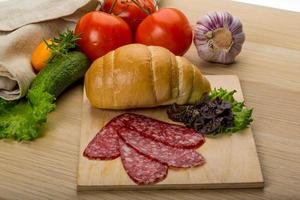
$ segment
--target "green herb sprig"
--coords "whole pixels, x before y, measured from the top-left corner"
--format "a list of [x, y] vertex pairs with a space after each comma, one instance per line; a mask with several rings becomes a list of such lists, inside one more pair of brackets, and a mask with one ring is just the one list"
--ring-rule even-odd
[[50, 59], [48, 60], [51, 61], [54, 57], [59, 56], [66, 56], [66, 58], [69, 51], [70, 53], [70, 50], [73, 50], [77, 48], [76, 40], [77, 42], [80, 38], [79, 36], [74, 34], [73, 31], [69, 30], [67, 30], [67, 31], [63, 33], [59, 33], [59, 35], [51, 40], [51, 42], [47, 42], [45, 39], [44, 41], [48, 48], [51, 49], [52, 53], [52, 55]]

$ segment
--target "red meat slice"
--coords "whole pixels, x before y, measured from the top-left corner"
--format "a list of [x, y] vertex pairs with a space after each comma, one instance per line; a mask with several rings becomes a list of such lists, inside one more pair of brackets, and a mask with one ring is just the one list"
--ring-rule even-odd
[[178, 125], [168, 123], [151, 118], [145, 116], [129, 113], [127, 113], [120, 116], [120, 120], [124, 122], [128, 128], [138, 131], [144, 136], [160, 142], [165, 144], [171, 146], [179, 148], [197, 148], [201, 146], [205, 141], [203, 135], [197, 132], [193, 129]]
[[182, 149], [168, 146], [160, 142], [155, 141], [149, 138], [144, 137], [138, 132], [125, 127], [121, 127], [121, 128], [117, 130], [118, 134], [123, 139], [125, 143], [132, 147], [140, 153], [167, 165], [174, 167], [180, 167], [184, 168], [198, 166], [204, 164], [205, 160], [199, 153], [192, 149]]
[[134, 149], [129, 146], [121, 139], [119, 139], [119, 144], [121, 156], [122, 163], [125, 170], [131, 179], [136, 183], [140, 185], [144, 185], [153, 184], [163, 180], [166, 177], [168, 169], [168, 166], [161, 163], [145, 156], [139, 153]]
[[122, 124], [123, 123], [115, 118], [115, 120], [111, 120], [107, 125], [100, 130], [88, 145], [85, 150], [83, 154], [86, 157], [90, 159], [109, 160], [115, 159], [116, 158], [120, 156], [119, 145], [119, 137], [116, 131]]

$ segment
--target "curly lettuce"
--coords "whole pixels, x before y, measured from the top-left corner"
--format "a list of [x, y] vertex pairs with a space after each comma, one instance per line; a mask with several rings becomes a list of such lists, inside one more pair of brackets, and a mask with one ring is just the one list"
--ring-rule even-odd
[[253, 120], [252, 117], [253, 108], [250, 109], [246, 108], [244, 102], [239, 102], [235, 100], [234, 95], [236, 92], [236, 90], [230, 91], [225, 90], [227, 89], [220, 88], [218, 89], [214, 88], [209, 95], [210, 99], [216, 99], [217, 97], [221, 99], [230, 103], [231, 103], [232, 107], [233, 117], [234, 115], [233, 125], [229, 127], [226, 127], [222, 126], [217, 129], [214, 133], [214, 134], [223, 133], [234, 133], [244, 129], [248, 127]]
[[34, 89], [28, 91], [27, 97], [17, 101], [11, 102], [7, 102], [4, 100], [0, 99], [0, 139], [5, 139], [3, 138], [18, 140], [18, 141], [25, 140], [33, 140], [39, 137], [39, 129], [47, 120], [47, 114], [55, 109], [55, 104], [53, 103], [55, 99], [53, 95], [38, 89]]

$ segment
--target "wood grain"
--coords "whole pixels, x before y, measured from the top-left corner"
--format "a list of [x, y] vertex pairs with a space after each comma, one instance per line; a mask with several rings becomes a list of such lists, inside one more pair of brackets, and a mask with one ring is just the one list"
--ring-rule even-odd
[[[203, 155], [207, 161], [204, 166], [187, 169], [175, 169], [169, 168], [168, 174], [165, 180], [153, 185], [143, 186], [137, 185], [129, 178], [124, 169], [120, 158], [109, 161], [101, 161], [89, 160], [83, 156], [83, 152], [88, 144], [94, 137], [99, 130], [113, 118], [122, 113], [122, 111], [117, 111], [98, 109], [92, 107], [84, 92], [83, 98], [82, 113], [78, 175], [77, 185], [78, 183], [78, 190], [113, 190], [130, 189], [134, 190], [149, 189], [200, 189], [207, 188], [211, 189], [216, 188], [250, 188], [263, 186], [263, 179], [251, 128], [246, 129], [239, 133], [215, 138], [206, 138], [206, 143], [200, 148], [197, 151]], [[238, 90], [234, 97], [242, 102], [244, 100], [240, 84], [237, 76], [223, 75], [210, 75], [206, 76], [211, 84], [212, 88], [217, 88], [222, 87], [229, 90]], [[136, 113], [144, 115], [168, 122], [173, 123], [168, 117], [166, 113], [166, 107], [160, 108], [130, 110], [130, 112]]]
[[255, 108], [254, 113], [255, 120], [252, 127], [265, 182], [264, 189], [189, 190], [134, 191], [110, 191], [76, 192], [77, 169], [81, 115], [82, 87], [81, 83], [68, 90], [58, 99], [56, 111], [50, 114], [47, 124], [42, 131], [43, 137], [31, 143], [20, 143], [8, 141], [0, 141], [0, 199], [96, 199], [119, 200], [123, 199], [152, 200], [164, 199], [169, 200], [181, 199], [194, 200], [212, 200], [216, 199], [233, 200], [271, 199], [276, 200], [297, 200], [300, 196], [300, 163], [299, 159], [300, 151], [300, 66], [299, 62], [300, 48], [300, 13], [290, 12], [221, 0], [216, 1], [208, 0], [161, 0], [163, 6], [176, 7], [184, 11], [193, 24], [202, 15], [210, 11], [221, 10], [228, 11], [239, 17], [243, 23], [246, 34], [246, 43], [235, 64], [228, 66], [206, 63], [199, 58], [193, 46], [186, 56], [196, 64], [205, 74], [235, 74], [239, 76], [247, 105]]

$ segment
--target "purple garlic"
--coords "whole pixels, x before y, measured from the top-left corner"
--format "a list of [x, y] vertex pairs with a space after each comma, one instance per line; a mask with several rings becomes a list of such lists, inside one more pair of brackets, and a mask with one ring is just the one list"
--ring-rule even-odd
[[194, 34], [194, 42], [198, 52], [198, 54], [203, 60], [214, 62], [228, 64], [233, 63], [235, 58], [240, 52], [243, 44], [245, 40], [245, 35], [243, 31], [242, 25], [239, 19], [234, 17], [228, 12], [214, 12], [206, 15], [200, 19], [197, 23], [195, 27]]

